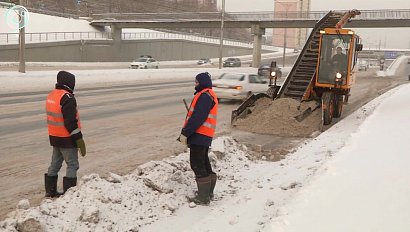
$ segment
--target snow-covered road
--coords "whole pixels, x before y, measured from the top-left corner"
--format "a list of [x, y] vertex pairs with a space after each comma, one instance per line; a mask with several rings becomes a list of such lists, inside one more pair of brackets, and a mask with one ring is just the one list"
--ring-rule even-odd
[[[171, 82], [189, 82], [199, 69], [170, 69], [168, 70], [137, 70], [142, 72], [131, 72], [136, 70], [74, 71], [78, 76], [79, 101], [81, 114], [90, 119], [84, 121], [86, 141], [89, 148], [89, 155], [81, 161], [80, 175], [96, 172], [102, 176], [110, 172], [126, 174], [137, 166], [150, 160], [158, 160], [179, 153], [184, 149], [175, 140], [180, 128], [180, 119], [184, 117], [184, 109], [181, 99], [186, 93], [189, 98], [192, 90], [188, 83], [181, 86], [164, 84]], [[43, 117], [41, 95], [51, 89], [55, 81], [55, 71], [44, 71], [25, 74], [3, 73], [0, 77], [2, 84], [2, 91], [0, 119], [1, 123], [0, 142], [1, 153], [1, 197], [2, 217], [13, 208], [18, 199], [29, 198], [33, 205], [39, 205], [43, 195], [42, 173], [48, 165], [50, 153], [46, 132], [40, 125]], [[398, 84], [404, 82], [404, 78], [383, 78], [373, 76], [370, 71], [360, 73], [349, 104], [346, 108], [347, 115], [380, 94]], [[229, 133], [230, 112], [237, 105], [226, 102], [221, 105], [218, 129], [219, 134]], [[35, 127], [27, 129], [30, 133], [10, 131], [12, 123], [16, 127], [27, 123]], [[272, 144], [272, 138], [265, 138], [273, 150], [278, 148], [278, 144], [287, 143], [283, 138]], [[252, 68], [228, 69], [233, 72], [255, 72]], [[217, 77], [219, 70], [210, 69], [211, 74]], [[255, 137], [252, 143], [261, 144], [260, 137]], [[243, 141], [243, 137], [235, 135], [235, 139]], [[164, 94], [168, 94], [166, 100], [159, 97]], [[160, 106], [154, 110], [149, 110], [153, 105]], [[10, 133], [2, 134], [7, 126]], [[155, 85], [163, 86], [155, 91]], [[144, 87], [134, 87], [140, 84], [147, 85]], [[241, 168], [233, 167], [234, 173]], [[120, 103], [123, 99], [128, 99], [126, 103]], [[117, 114], [126, 110], [127, 114]], [[108, 113], [111, 117], [102, 117]], [[156, 100], [149, 101], [149, 96]], [[98, 107], [91, 107], [98, 102]], [[250, 166], [246, 163], [241, 165]], [[236, 183], [238, 180], [231, 179]]]
[[17, 228], [42, 228], [50, 231], [247, 231], [407, 231], [409, 224], [407, 219], [410, 214], [408, 196], [410, 190], [407, 184], [410, 180], [407, 151], [410, 147], [406, 142], [410, 136], [410, 124], [404, 122], [410, 117], [410, 111], [406, 105], [410, 98], [410, 84], [406, 84], [375, 99], [317, 137], [301, 145], [284, 159], [278, 162], [253, 161], [247, 149], [228, 137], [221, 137], [214, 141], [211, 155], [213, 164], [219, 175], [216, 191], [217, 200], [208, 207], [198, 206], [192, 209], [184, 198], [194, 192], [193, 175], [189, 168], [187, 152], [161, 161], [154, 161], [143, 165], [130, 174], [122, 176], [112, 174], [104, 180], [95, 174], [84, 176], [81, 181], [80, 186], [73, 189], [64, 196], [54, 201], [46, 200], [38, 207], [28, 208], [28, 201], [21, 201], [18, 210], [11, 214], [8, 219], [0, 223], [2, 230], [13, 231]]

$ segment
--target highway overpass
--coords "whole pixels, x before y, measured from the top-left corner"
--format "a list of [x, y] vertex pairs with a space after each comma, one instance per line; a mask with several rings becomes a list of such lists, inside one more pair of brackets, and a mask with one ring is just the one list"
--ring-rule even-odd
[[[148, 28], [152, 29], [159, 28], [220, 28], [222, 19], [221, 14], [217, 12], [187, 12], [183, 13], [124, 13], [98, 14], [94, 15], [90, 25], [97, 26], [111, 26], [114, 41], [121, 44], [123, 28]], [[266, 28], [313, 28], [318, 21], [326, 15], [329, 11], [319, 11], [315, 12], [249, 12], [227, 13], [224, 17], [224, 28], [251, 28], [251, 32], [254, 37], [254, 60], [253, 67], [259, 66], [261, 53], [261, 42]], [[410, 8], [403, 10], [361, 10], [361, 14], [350, 20], [345, 26], [348, 28], [382, 28], [405, 27], [410, 27]], [[339, 11], [342, 14], [347, 11]]]

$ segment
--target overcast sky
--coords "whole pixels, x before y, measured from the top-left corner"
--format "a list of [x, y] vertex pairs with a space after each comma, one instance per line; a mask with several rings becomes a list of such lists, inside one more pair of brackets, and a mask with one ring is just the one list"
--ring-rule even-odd
[[[311, 10], [314, 11], [340, 10], [353, 9], [365, 10], [384, 9], [410, 9], [410, 0], [344, 0], [340, 1], [330, 0], [311, 0]], [[381, 29], [353, 29], [361, 35], [364, 40], [365, 46], [368, 45], [372, 47], [378, 47], [380, 41], [382, 49], [385, 44], [387, 48], [410, 48], [410, 28]], [[225, 0], [226, 11], [237, 12], [264, 11], [274, 11], [274, 0]], [[218, 0], [218, 5], [221, 5], [222, 0]]]

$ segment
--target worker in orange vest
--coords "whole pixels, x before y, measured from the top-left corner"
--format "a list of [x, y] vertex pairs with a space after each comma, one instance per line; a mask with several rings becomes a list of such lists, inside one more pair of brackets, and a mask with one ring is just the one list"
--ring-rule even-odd
[[178, 140], [190, 148], [190, 165], [195, 174], [198, 191], [196, 196], [190, 199], [191, 201], [197, 203], [195, 204], [207, 205], [214, 196], [213, 192], [216, 184], [217, 176], [215, 172], [213, 172], [208, 155], [208, 151], [215, 133], [217, 118], [218, 101], [217, 97], [212, 89], [212, 82], [210, 74], [206, 72], [204, 73], [199, 73], [195, 79], [195, 95], [189, 108], [181, 134]]
[[48, 173], [45, 173], [45, 185], [46, 197], [57, 197], [63, 193], [57, 192], [58, 173], [61, 168], [63, 160], [67, 164], [66, 175], [63, 179], [63, 187], [64, 193], [71, 187], [76, 186], [77, 182], [77, 170], [79, 169], [78, 154], [78, 149], [83, 157], [86, 153], [86, 149], [81, 130], [81, 125], [77, 108], [76, 100], [73, 93], [75, 85], [75, 76], [71, 73], [64, 71], [60, 71], [57, 75], [57, 82], [54, 90], [49, 93], [46, 100], [46, 110], [49, 138], [50, 144], [53, 148], [52, 158], [51, 163], [48, 169]]

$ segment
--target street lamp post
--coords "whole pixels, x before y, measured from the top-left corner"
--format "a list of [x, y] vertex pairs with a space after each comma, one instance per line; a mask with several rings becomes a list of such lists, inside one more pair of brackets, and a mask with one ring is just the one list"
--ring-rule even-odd
[[[300, 12], [302, 12], [304, 0], [299, 0], [295, 2], [283, 1], [283, 2], [276, 0], [276, 4], [281, 4], [285, 10], [285, 18], [288, 18], [288, 12], [290, 7], [292, 7], [292, 3], [300, 4], [299, 8], [300, 10]], [[285, 66], [286, 58], [287, 37], [287, 29], [285, 26], [284, 31], [283, 52], [283, 67]], [[301, 32], [299, 28], [297, 39], [298, 40], [297, 43], [300, 47], [301, 45]], [[310, 4], [310, 0], [307, 0], [307, 3], [309, 9]], [[295, 44], [291, 45], [294, 46], [295, 46]]]
[[[287, 29], [285, 26], [284, 30], [283, 47], [283, 57], [282, 64], [284, 68], [286, 60], [286, 55], [287, 39]], [[282, 2], [276, 1], [277, 4], [281, 4], [284, 7], [285, 11], [285, 18], [289, 17], [288, 16], [288, 8], [291, 6], [285, 3], [287, 2]]]
[[225, 0], [222, 0], [222, 4], [221, 21], [220, 36], [220, 40], [219, 57], [219, 69], [223, 68], [222, 67], [222, 63], [223, 47], [223, 34], [224, 22], [225, 6]]
[[[283, 67], [285, 67], [285, 63], [286, 55], [285, 57], [286, 49], [287, 43], [286, 45], [287, 37], [287, 28], [284, 28], [284, 38], [283, 53]], [[287, 10], [286, 12], [286, 18], [287, 16]]]
[[[26, 12], [22, 9], [20, 7], [19, 12], [19, 72], [24, 73], [25, 73], [26, 68], [25, 65], [25, 24], [25, 14]], [[23, 0], [20, 0], [20, 6], [22, 6], [23, 2]]]

